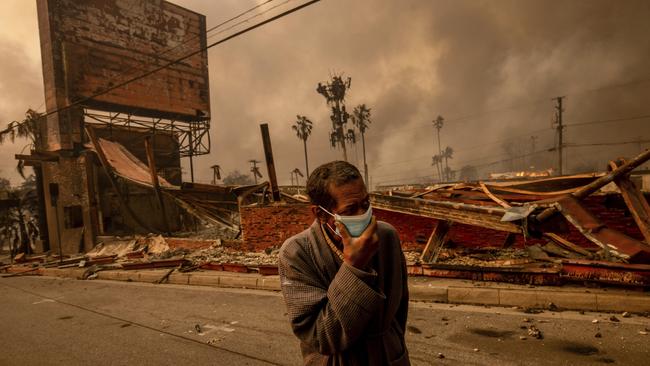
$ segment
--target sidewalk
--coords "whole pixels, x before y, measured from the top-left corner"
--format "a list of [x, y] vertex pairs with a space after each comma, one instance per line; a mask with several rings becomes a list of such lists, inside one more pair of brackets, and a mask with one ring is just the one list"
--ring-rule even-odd
[[[491, 282], [476, 282], [461, 280], [425, 277], [410, 277], [409, 284], [411, 301], [418, 301], [460, 304], [530, 308], [553, 310], [583, 310], [587, 311], [643, 313], [650, 312], [650, 293], [617, 289], [593, 289], [575, 286], [535, 286], [519, 285]], [[279, 276], [263, 276], [258, 274], [217, 271], [196, 271], [189, 273], [172, 273], [165, 283], [175, 284], [268, 290], [280, 291]], [[97, 279], [154, 283], [167, 273], [169, 269], [152, 269], [150, 270], [110, 270], [97, 272]], [[36, 272], [45, 276], [81, 279], [85, 269], [81, 268], [58, 269], [54, 268], [43, 268]]]

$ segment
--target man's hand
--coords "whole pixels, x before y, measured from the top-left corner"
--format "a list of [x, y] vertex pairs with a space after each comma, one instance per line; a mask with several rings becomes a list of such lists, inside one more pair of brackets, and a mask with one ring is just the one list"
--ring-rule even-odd
[[379, 239], [377, 233], [377, 224], [376, 219], [373, 215], [371, 222], [361, 235], [360, 237], [355, 238], [351, 237], [347, 229], [344, 224], [337, 222], [335, 224], [339, 231], [342, 238], [344, 261], [358, 269], [365, 270], [369, 264], [370, 260], [377, 251], [379, 247]]

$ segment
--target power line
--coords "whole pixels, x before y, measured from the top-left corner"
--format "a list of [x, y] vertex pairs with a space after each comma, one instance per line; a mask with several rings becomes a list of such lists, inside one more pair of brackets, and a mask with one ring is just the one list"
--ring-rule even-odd
[[[243, 20], [237, 23], [236, 23], [229, 27], [221, 30], [207, 37], [207, 39], [211, 38], [219, 34], [223, 33], [236, 27], [240, 25], [248, 22], [253, 19], [263, 15], [269, 12], [294, 0], [285, 0], [285, 1], [281, 3], [267, 9], [261, 12]], [[268, 1], [263, 4], [265, 4], [274, 0], [268, 0]], [[230, 22], [229, 21], [222, 23], [224, 24], [228, 22]], [[256, 8], [259, 7], [258, 5]], [[237, 18], [240, 16], [236, 17]], [[235, 19], [234, 17], [233, 20]]]
[[[550, 128], [535, 130], [520, 134], [516, 135], [506, 138], [497, 140], [487, 143], [478, 145], [465, 149], [455, 150], [455, 153], [471, 151], [480, 148], [512, 140], [521, 137], [526, 136], [537, 133], [544, 132], [549, 132], [554, 131]], [[427, 159], [431, 159], [431, 156], [422, 156], [406, 160], [393, 162], [383, 163], [375, 166], [375, 168], [387, 166], [392, 165], [397, 165], [415, 161]], [[479, 159], [469, 160], [471, 161], [481, 160], [485, 158], [481, 158]]]
[[579, 147], [600, 146], [611, 146], [618, 145], [633, 144], [650, 143], [650, 140], [633, 140], [633, 141], [611, 142], [588, 143], [574, 144], [565, 144], [565, 147]]
[[[502, 107], [492, 108], [462, 116], [449, 118], [445, 118], [445, 121], [458, 122], [483, 117], [488, 114], [523, 108], [527, 106], [539, 104], [543, 102], [547, 102], [549, 98], [541, 98], [518, 104], [510, 105]], [[568, 96], [572, 96], [605, 90], [609, 89], [618, 88], [640, 83], [650, 82], [650, 78], [645, 79], [639, 79], [628, 81], [623, 83], [607, 85], [597, 88], [574, 92], [566, 94]], [[423, 128], [430, 125], [428, 122], [426, 123], [419, 123], [418, 125], [402, 129], [403, 130], [411, 130]], [[568, 127], [569, 125], [564, 126]]]
[[646, 114], [648, 115], [644, 115], [629, 117], [612, 119], [602, 120], [596, 120], [577, 123], [574, 123], [565, 125], [565, 127], [570, 127], [587, 125], [600, 124], [616, 122], [637, 120], [650, 118], [650, 114]]
[[122, 87], [140, 79], [144, 78], [178, 63], [238, 36], [260, 27], [313, 4], [321, 0], [312, 0], [308, 2], [293, 8], [246, 28], [231, 35], [200, 48], [170, 62], [139, 75], [107, 88], [92, 95], [71, 103], [65, 106], [43, 114], [42, 113], [41, 118], [63, 111], [88, 101], [105, 94], [111, 91]]
[[[490, 166], [523, 158], [537, 154], [549, 152], [554, 150], [554, 148], [540, 150], [520, 155], [514, 157], [477, 165], [473, 166], [477, 168]], [[386, 182], [398, 181], [401, 179], [412, 179], [429, 178], [433, 178], [432, 175], [428, 175], [424, 176], [410, 177], [403, 178], [399, 178], [383, 181]], [[453, 169], [454, 172], [458, 172], [460, 169]], [[639, 141], [635, 141], [636, 144]], [[379, 178], [382, 176], [378, 177]]]

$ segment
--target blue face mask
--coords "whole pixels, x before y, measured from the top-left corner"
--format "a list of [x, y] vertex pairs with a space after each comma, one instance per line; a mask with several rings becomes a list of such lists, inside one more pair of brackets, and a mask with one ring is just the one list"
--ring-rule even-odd
[[[356, 216], [342, 216], [338, 214], [333, 214], [321, 206], [319, 206], [323, 211], [330, 215], [334, 217], [335, 220], [340, 222], [345, 225], [351, 237], [359, 237], [363, 233], [370, 223], [372, 219], [372, 209], [370, 206], [364, 214]], [[338, 227], [335, 231], [337, 235], [341, 236]]]

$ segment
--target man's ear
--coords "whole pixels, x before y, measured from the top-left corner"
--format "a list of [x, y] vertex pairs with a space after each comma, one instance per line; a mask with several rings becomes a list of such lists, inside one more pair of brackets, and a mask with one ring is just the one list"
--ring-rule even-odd
[[322, 222], [321, 217], [322, 214], [318, 206], [316, 205], [312, 205], [311, 207], [311, 211], [315, 218], [319, 220], [319, 222]]

